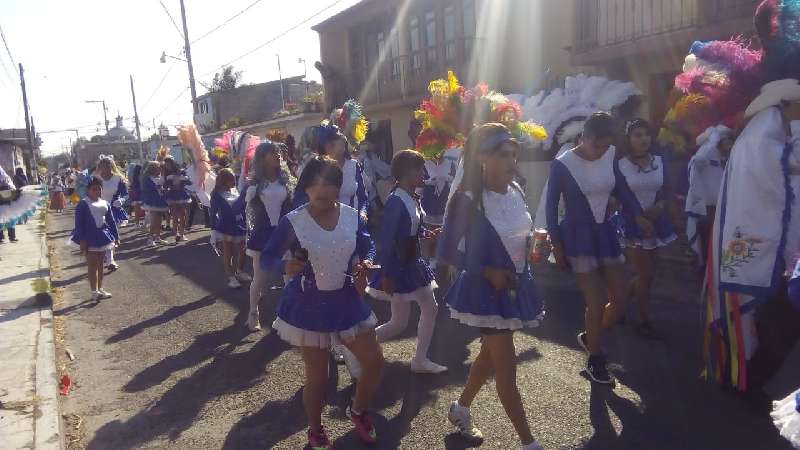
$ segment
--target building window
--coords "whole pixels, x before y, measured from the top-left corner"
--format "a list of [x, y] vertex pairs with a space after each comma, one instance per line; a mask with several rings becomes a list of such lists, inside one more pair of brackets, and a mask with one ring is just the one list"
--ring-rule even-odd
[[199, 105], [199, 110], [200, 114], [208, 114], [209, 110], [209, 107], [207, 102], [201, 102]]
[[422, 48], [420, 24], [419, 16], [412, 16], [409, 21], [410, 51], [412, 70], [416, 72], [421, 71], [423, 64], [423, 58], [420, 52]]
[[456, 58], [457, 45], [456, 47], [456, 13], [455, 6], [451, 4], [444, 7], [444, 28], [445, 50], [445, 60], [448, 62], [454, 61]]
[[424, 17], [425, 19], [425, 32], [426, 58], [426, 64], [429, 69], [435, 67], [437, 62], [437, 23], [436, 11], [432, 10], [425, 13]]
[[397, 32], [391, 38], [390, 42], [389, 55], [391, 63], [391, 76], [392, 80], [399, 80], [401, 77], [401, 61], [400, 52], [399, 37]]
[[476, 21], [475, 0], [463, 0], [462, 7], [463, 32], [465, 49], [465, 52], [468, 56], [472, 51], [476, 34]]

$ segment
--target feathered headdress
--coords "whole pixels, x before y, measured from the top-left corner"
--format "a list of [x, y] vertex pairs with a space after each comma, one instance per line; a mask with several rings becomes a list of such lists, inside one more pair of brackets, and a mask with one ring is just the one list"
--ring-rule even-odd
[[754, 20], [756, 30], [762, 45], [764, 56], [763, 66], [767, 77], [767, 81], [790, 78], [800, 78], [800, 0], [765, 0], [757, 8]]
[[362, 106], [355, 100], [349, 98], [341, 107], [331, 112], [330, 123], [336, 125], [348, 138], [352, 144], [357, 145], [361, 143], [366, 137], [369, 127], [369, 123], [364, 115]]
[[205, 187], [206, 178], [210, 170], [210, 163], [208, 154], [197, 130], [193, 124], [178, 127], [178, 139], [184, 149], [188, 150], [188, 154], [191, 156], [190, 163], [194, 168], [195, 179], [201, 187]]

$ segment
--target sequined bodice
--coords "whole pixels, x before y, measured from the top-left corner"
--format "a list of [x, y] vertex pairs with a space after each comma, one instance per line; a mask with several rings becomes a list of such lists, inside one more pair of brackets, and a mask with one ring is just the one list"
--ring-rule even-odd
[[101, 178], [102, 184], [101, 198], [107, 202], [111, 202], [119, 187], [120, 177], [116, 175], [113, 175], [107, 180]]
[[526, 266], [528, 239], [532, 232], [533, 222], [522, 195], [516, 188], [510, 187], [505, 194], [489, 191], [484, 192], [483, 204], [486, 217], [499, 236], [518, 273], [523, 272]]
[[322, 291], [333, 291], [343, 288], [350, 266], [350, 260], [356, 249], [356, 245], [358, 226], [358, 213], [354, 208], [339, 204], [339, 217], [336, 227], [331, 231], [322, 229], [308, 212], [307, 208], [301, 208], [287, 215], [301, 247], [307, 250], [310, 264], [315, 276], [317, 288]]
[[408, 211], [411, 222], [411, 226], [409, 232], [409, 236], [417, 236], [422, 216], [421, 212], [421, 208], [418, 202], [409, 195], [405, 190], [399, 188], [395, 190], [394, 195], [400, 198]]
[[661, 189], [664, 183], [663, 161], [661, 157], [656, 155], [647, 169], [642, 170], [635, 164], [631, 162], [628, 158], [624, 158], [619, 161], [619, 168], [622, 174], [624, 175], [629, 186], [637, 198], [640, 205], [643, 209], [648, 209], [652, 207], [655, 202], [658, 193]]
[[343, 183], [340, 189], [339, 201], [349, 206], [355, 206], [353, 199], [357, 192], [358, 184], [357, 186], [356, 171], [356, 161], [351, 159], [346, 159], [342, 168], [343, 176]]
[[611, 193], [615, 188], [614, 161], [616, 152], [612, 146], [599, 160], [591, 161], [584, 159], [576, 154], [574, 148], [558, 158], [569, 171], [588, 202], [595, 220], [598, 224], [604, 222]]
[[105, 218], [107, 213], [109, 209], [109, 203], [101, 198], [94, 202], [87, 198], [86, 197], [86, 202], [88, 206], [96, 227], [101, 229], [105, 224]]
[[278, 181], [267, 183], [258, 194], [260, 199], [263, 204], [270, 222], [274, 226], [276, 226], [280, 217], [282, 206], [288, 195], [286, 187]]

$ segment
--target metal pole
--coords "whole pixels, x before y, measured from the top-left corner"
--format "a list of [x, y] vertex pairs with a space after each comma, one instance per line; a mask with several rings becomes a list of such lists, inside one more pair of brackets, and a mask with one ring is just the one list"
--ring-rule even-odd
[[132, 97], [133, 103], [136, 133], [137, 137], [139, 152], [139, 158], [141, 163], [144, 164], [145, 161], [140, 130], [139, 119], [137, 107], [136, 102], [135, 93], [132, 75], [130, 75], [130, 80]]
[[190, 45], [186, 16], [185, 11], [184, 0], [180, 0], [182, 21], [185, 44], [185, 51], [188, 68], [193, 110], [193, 122], [195, 121], [194, 116], [198, 113], [197, 109], [195, 81], [194, 77]]
[[31, 169], [31, 158], [28, 159], [28, 176], [32, 178], [36, 170], [33, 140], [33, 136], [32, 136], [28, 102], [24, 75], [24, 71], [22, 63], [19, 63], [19, 71], [22, 93], [26, 127], [27, 141], [30, 153], [30, 157], [32, 157], [34, 165], [34, 170]]
[[102, 100], [102, 104], [104, 116], [104, 117], [105, 128], [107, 135], [109, 131], [109, 122], [107, 118], [107, 108], [104, 100]]
[[279, 77], [280, 84], [280, 88], [282, 103], [282, 109], [285, 109], [285, 104], [286, 106], [285, 100], [283, 83], [281, 71], [280, 58], [279, 54], [276, 54], [277, 58]]

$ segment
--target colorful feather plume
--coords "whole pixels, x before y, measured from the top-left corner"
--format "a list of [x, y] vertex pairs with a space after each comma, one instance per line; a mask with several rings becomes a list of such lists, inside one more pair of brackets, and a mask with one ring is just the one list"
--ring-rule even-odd
[[210, 163], [208, 154], [197, 130], [193, 124], [178, 127], [178, 139], [182, 146], [189, 151], [192, 156], [193, 165], [196, 177], [201, 187], [205, 187], [205, 183], [207, 175], [210, 171]]
[[368, 131], [369, 123], [364, 115], [362, 106], [355, 100], [349, 99], [339, 108], [333, 111], [330, 118], [330, 123], [336, 125], [348, 138], [352, 144], [357, 145], [364, 141]]

